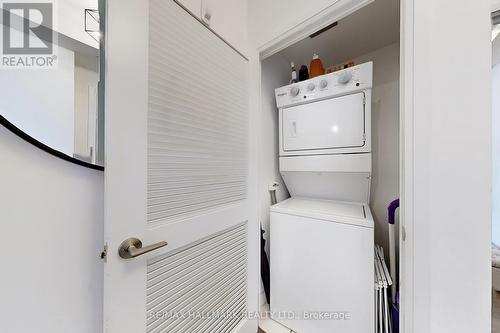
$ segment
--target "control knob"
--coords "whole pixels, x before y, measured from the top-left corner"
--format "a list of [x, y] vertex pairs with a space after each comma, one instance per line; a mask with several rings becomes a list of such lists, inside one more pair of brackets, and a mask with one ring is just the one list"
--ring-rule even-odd
[[298, 96], [298, 95], [300, 92], [300, 88], [295, 86], [291, 88], [290, 93], [292, 97], [294, 97]]
[[352, 71], [343, 71], [338, 78], [338, 82], [342, 84], [346, 84], [348, 83], [352, 80], [353, 76], [353, 75]]

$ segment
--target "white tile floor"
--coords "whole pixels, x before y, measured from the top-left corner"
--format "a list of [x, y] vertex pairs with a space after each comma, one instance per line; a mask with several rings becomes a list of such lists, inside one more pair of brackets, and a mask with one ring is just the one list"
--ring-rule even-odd
[[278, 323], [270, 318], [269, 317], [268, 312], [269, 314], [269, 305], [265, 304], [261, 309], [262, 314], [263, 312], [262, 318], [259, 323], [260, 328], [266, 333], [294, 333], [294, 332]]

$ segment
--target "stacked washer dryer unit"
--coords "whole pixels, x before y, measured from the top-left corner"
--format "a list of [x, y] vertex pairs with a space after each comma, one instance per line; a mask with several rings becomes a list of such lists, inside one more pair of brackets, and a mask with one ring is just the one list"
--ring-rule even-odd
[[276, 97], [279, 114], [280, 171], [292, 198], [271, 207], [270, 247], [271, 267], [271, 317], [297, 333], [366, 333], [374, 331], [374, 221], [368, 205], [369, 201], [372, 168], [371, 143], [371, 94], [374, 65], [370, 62], [337, 72], [276, 89]]

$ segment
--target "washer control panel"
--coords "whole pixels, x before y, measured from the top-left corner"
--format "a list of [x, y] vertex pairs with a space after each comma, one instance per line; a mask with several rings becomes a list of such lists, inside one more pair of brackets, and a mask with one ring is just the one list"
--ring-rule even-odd
[[371, 89], [373, 84], [373, 63], [369, 62], [336, 72], [324, 75], [311, 79], [286, 86], [275, 89], [277, 108], [283, 108], [300, 104], [307, 103], [314, 101], [352, 93], [369, 89]]

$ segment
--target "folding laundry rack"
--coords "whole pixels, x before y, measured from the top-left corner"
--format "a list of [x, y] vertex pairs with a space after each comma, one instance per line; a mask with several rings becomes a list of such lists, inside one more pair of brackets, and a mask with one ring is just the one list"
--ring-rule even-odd
[[393, 282], [384, 259], [384, 253], [382, 247], [376, 244], [375, 249], [375, 256], [375, 331], [377, 333], [392, 333], [389, 303], [389, 295], [388, 291]]

